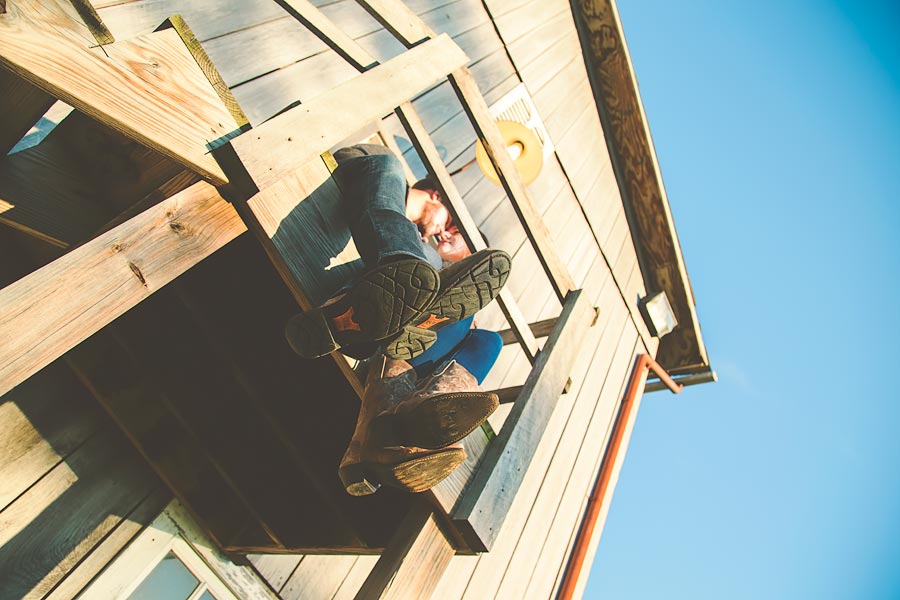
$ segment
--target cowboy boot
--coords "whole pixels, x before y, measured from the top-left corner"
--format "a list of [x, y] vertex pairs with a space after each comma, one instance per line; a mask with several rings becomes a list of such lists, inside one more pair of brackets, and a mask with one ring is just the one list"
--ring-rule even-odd
[[500, 404], [497, 394], [482, 391], [473, 375], [455, 360], [451, 360], [422, 382], [412, 394], [402, 401], [382, 410], [371, 422], [369, 435], [373, 443], [384, 447], [409, 446], [430, 449], [441, 448], [460, 441], [485, 421]]
[[466, 454], [460, 445], [436, 449], [428, 449], [404, 446], [387, 448], [372, 442], [369, 432], [372, 419], [380, 413], [391, 408], [402, 399], [409, 396], [416, 384], [416, 373], [406, 361], [385, 360], [381, 355], [374, 359], [370, 369], [355, 431], [339, 468], [339, 475], [346, 490], [351, 495], [360, 496], [374, 493], [382, 484], [412, 492], [420, 492], [429, 489], [444, 479], [465, 461]]
[[293, 350], [304, 358], [318, 358], [349, 344], [363, 344], [395, 335], [408, 323], [421, 320], [425, 310], [433, 303], [439, 289], [438, 272], [426, 262], [417, 258], [405, 258], [383, 264], [367, 272], [348, 290], [332, 298], [321, 307], [295, 315], [286, 324], [286, 337]]
[[507, 280], [511, 269], [511, 260], [508, 254], [501, 250], [488, 248], [479, 251], [439, 271], [440, 287], [434, 300], [420, 320], [407, 325], [395, 336], [384, 344], [384, 352], [389, 358], [410, 359], [420, 355], [436, 341], [436, 331], [446, 325], [472, 316], [492, 301], [500, 292]]

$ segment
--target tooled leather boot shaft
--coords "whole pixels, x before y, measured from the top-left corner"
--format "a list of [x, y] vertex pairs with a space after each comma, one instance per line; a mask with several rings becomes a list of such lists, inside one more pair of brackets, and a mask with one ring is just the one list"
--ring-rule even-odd
[[410, 398], [417, 398], [452, 392], [465, 391], [481, 391], [476, 378], [464, 367], [455, 360], [451, 360], [445, 364], [439, 367], [433, 374], [421, 381]]

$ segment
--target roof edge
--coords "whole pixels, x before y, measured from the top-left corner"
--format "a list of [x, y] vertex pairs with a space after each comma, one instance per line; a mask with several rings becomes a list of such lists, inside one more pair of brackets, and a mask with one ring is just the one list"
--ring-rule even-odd
[[709, 363], [695, 308], [695, 300], [685, 265], [638, 86], [615, 0], [570, 0], [589, 78], [631, 230], [645, 284], [649, 294], [665, 291], [680, 324], [660, 341], [657, 360], [665, 369], [683, 372], [709, 369]]

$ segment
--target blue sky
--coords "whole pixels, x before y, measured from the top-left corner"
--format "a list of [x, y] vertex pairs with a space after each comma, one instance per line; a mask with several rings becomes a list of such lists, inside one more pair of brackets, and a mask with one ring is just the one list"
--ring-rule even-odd
[[693, 287], [705, 340], [721, 382], [686, 389], [680, 397], [662, 392], [645, 396], [585, 597], [625, 599], [900, 599], [900, 382], [895, 336], [900, 329], [900, 207], [900, 3], [813, 0], [693, 1], [627, 0], [619, 8]]

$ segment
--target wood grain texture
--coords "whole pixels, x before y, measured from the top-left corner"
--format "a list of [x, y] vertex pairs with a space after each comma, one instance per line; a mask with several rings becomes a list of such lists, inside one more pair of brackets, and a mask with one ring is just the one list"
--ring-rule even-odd
[[0, 291], [0, 302], [8, 308], [0, 318], [0, 337], [8, 341], [0, 351], [0, 394], [4, 393], [76, 345], [245, 230], [235, 211], [207, 184], [200, 183], [154, 207]]
[[355, 597], [359, 600], [367, 600], [376, 598], [391, 599], [428, 598], [436, 586], [443, 572], [455, 552], [439, 527], [432, 511], [421, 505], [411, 510]]
[[[381, 118], [405, 101], [426, 89], [469, 60], [447, 35], [443, 35], [370, 70], [303, 105], [291, 109], [214, 151], [216, 158], [234, 178], [233, 183], [240, 194], [247, 198], [277, 181], [367, 124]], [[367, 98], [361, 105], [358, 98]]]
[[569, 291], [575, 287], [566, 267], [559, 258], [558, 254], [526, 188], [518, 174], [497, 127], [469, 71], [463, 67], [451, 74], [450, 80], [486, 149], [516, 212], [560, 300], [564, 299]]
[[157, 31], [170, 28], [176, 31], [226, 108], [231, 115], [239, 129], [249, 125], [249, 121], [215, 66], [187, 23], [181, 15], [172, 15], [158, 27]]
[[93, 6], [89, 0], [70, 0], [73, 6], [88, 29], [98, 44], [109, 44], [115, 41], [113, 36], [102, 21]]
[[573, 292], [566, 301], [557, 326], [547, 341], [525, 384], [520, 398], [515, 404], [496, 440], [489, 446], [474, 480], [453, 512], [453, 520], [471, 547], [477, 551], [488, 551], [499, 534], [506, 513], [511, 505], [561, 393], [569, 377], [570, 362], [577, 354], [596, 313], [587, 298], [579, 292]]
[[0, 223], [18, 230], [61, 249], [68, 248], [85, 240], [108, 219], [109, 212], [93, 202], [96, 198], [96, 185], [84, 172], [77, 157], [68, 153], [66, 149], [48, 139], [43, 143], [0, 159]]
[[80, 34], [72, 31], [72, 16], [64, 10], [64, 0], [43, 0], [39, 2], [16, 2], [0, 20], [0, 64], [26, 78], [34, 85], [139, 142], [160, 152], [218, 185], [227, 180], [208, 152], [207, 144], [234, 132], [238, 127], [177, 33], [170, 29], [97, 48], [89, 48]]
[[371, 16], [409, 48], [411, 48], [424, 40], [435, 37], [435, 33], [425, 25], [423, 21], [402, 2], [395, 0], [356, 0], [360, 5], [364, 7]]
[[41, 376], [32, 378], [5, 396], [0, 407], [0, 512], [20, 495], [105, 425], [92, 400], [63, 363], [53, 363]]
[[155, 480], [117, 433], [106, 432], [92, 438], [22, 495], [0, 515], [0, 545], [5, 549], [0, 555], [0, 578], [3, 582], [2, 593], [4, 598], [39, 598], [48, 593], [63, 576], [96, 547], [149, 492]]
[[171, 499], [171, 493], [161, 485], [157, 485], [132, 511], [125, 515], [116, 527], [85, 557], [70, 571], [66, 574], [64, 579], [46, 596], [44, 600], [70, 600], [85, 588], [117, 555], [124, 548], [158, 516]]
[[365, 71], [374, 66], [375, 62], [372, 56], [363, 50], [343, 31], [307, 0], [274, 0], [292, 16], [298, 20], [317, 35], [317, 37], [338, 53], [343, 58], [352, 64], [358, 71]]
[[47, 93], [5, 68], [0, 68], [0, 121], [0, 156], [5, 156], [18, 142], [41, 118], [56, 100], [53, 96]]
[[675, 330], [661, 340], [657, 359], [664, 368], [673, 373], [708, 367], [709, 362], [700, 332], [693, 296], [644, 111], [615, 3], [611, 0], [580, 0], [573, 5], [595, 96], [604, 129], [611, 138], [610, 150], [619, 183], [630, 218], [640, 261], [649, 292], [666, 291], [679, 323]]

